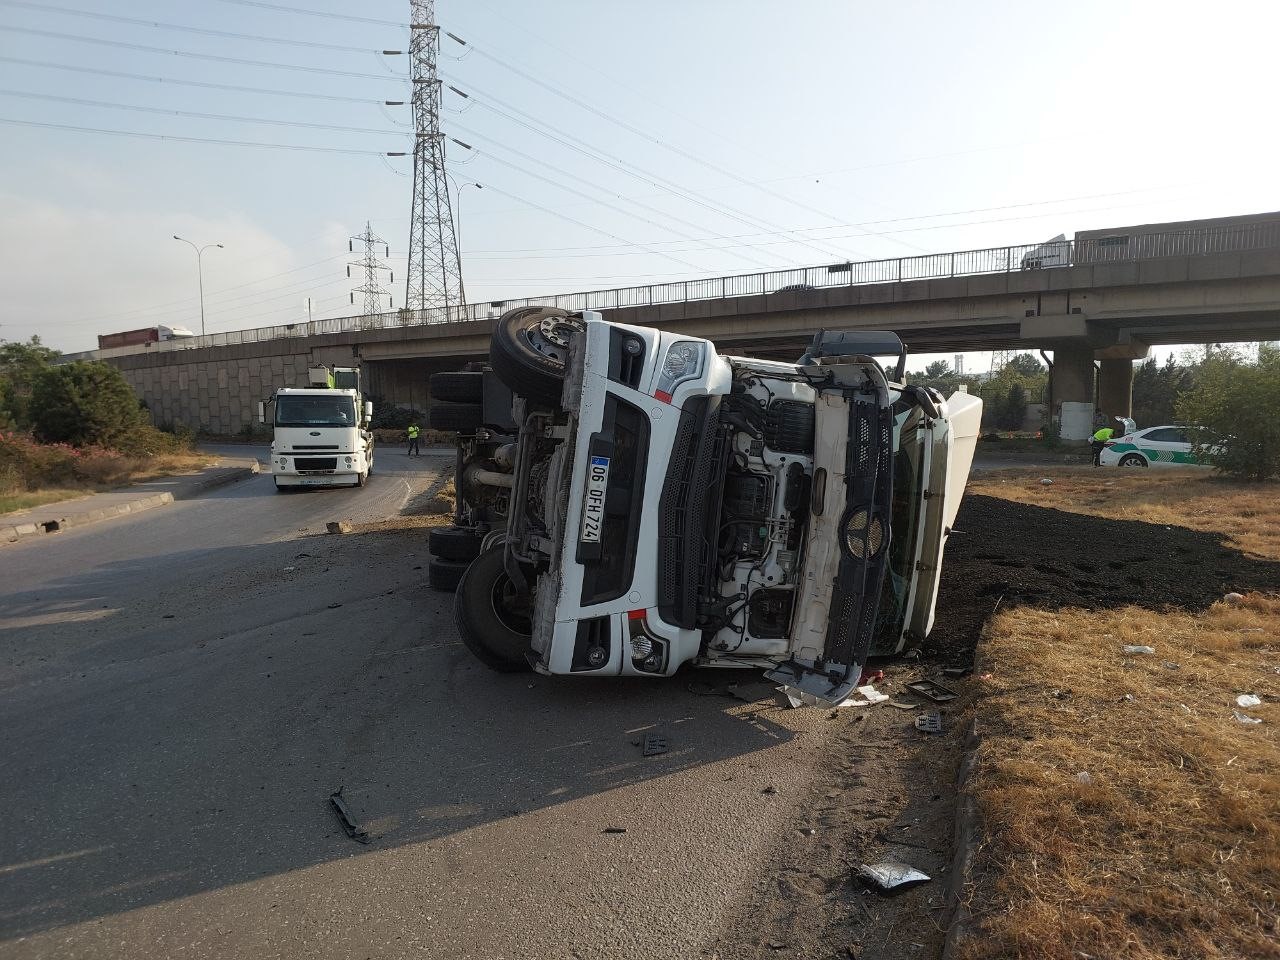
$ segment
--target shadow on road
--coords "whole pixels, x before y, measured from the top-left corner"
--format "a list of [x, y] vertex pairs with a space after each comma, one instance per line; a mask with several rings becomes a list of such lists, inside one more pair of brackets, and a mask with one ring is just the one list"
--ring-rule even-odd
[[[0, 714], [9, 744], [0, 763], [9, 826], [0, 839], [0, 937], [12, 938], [390, 847], [426, 843], [488, 824], [668, 776], [678, 811], [679, 773], [778, 745], [793, 735], [769, 719], [773, 705], [691, 694], [686, 677], [667, 682], [570, 680], [493, 674], [474, 661], [458, 643], [450, 614], [452, 597], [425, 590], [425, 538], [415, 530], [170, 554], [64, 574], [57, 583], [4, 600], [23, 617], [3, 619], [0, 642], [7, 677]], [[374, 840], [368, 848], [355, 845], [341, 830], [326, 800], [338, 787]], [[670, 753], [644, 759], [638, 743], [648, 731], [668, 736]], [[583, 836], [627, 823], [583, 822]]]

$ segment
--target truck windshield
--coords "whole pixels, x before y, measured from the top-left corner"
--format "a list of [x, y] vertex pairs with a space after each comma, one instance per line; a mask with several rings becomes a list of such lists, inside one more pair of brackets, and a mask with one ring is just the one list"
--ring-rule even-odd
[[351, 397], [291, 396], [281, 396], [276, 399], [275, 425], [287, 427], [328, 426], [348, 427], [356, 425], [354, 401]]

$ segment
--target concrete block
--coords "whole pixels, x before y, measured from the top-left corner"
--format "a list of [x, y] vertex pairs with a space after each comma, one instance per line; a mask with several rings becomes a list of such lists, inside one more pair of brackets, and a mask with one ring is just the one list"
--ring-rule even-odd
[[1233, 279], [1241, 276], [1241, 266], [1239, 254], [1225, 254], [1188, 258], [1188, 280], [1204, 280]]

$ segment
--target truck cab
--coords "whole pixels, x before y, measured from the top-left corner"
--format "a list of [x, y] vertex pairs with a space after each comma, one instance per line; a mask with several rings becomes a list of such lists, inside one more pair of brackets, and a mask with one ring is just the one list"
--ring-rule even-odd
[[[945, 541], [967, 476], [981, 416], [981, 400], [963, 393], [946, 400], [931, 390], [901, 384], [906, 352], [897, 336], [884, 333], [819, 333], [806, 355], [792, 363], [720, 355], [709, 340], [603, 321], [599, 314], [532, 316], [500, 319], [489, 362], [515, 396], [512, 415], [518, 431], [510, 465], [505, 529], [491, 533], [459, 583], [455, 609], [462, 640], [485, 662], [499, 669], [530, 667], [545, 674], [669, 676], [685, 665], [766, 668], [774, 680], [836, 703], [856, 686], [867, 657], [900, 652], [929, 633]], [[897, 366], [889, 375], [876, 357], [896, 354]]]
[[[312, 386], [301, 388], [280, 388], [272, 398], [274, 436], [271, 446], [270, 467], [277, 492], [312, 486], [364, 486], [373, 468], [374, 443], [369, 424], [372, 414], [372, 403], [362, 400], [357, 370], [316, 368], [308, 373]], [[259, 420], [266, 423], [266, 404], [259, 404]]]

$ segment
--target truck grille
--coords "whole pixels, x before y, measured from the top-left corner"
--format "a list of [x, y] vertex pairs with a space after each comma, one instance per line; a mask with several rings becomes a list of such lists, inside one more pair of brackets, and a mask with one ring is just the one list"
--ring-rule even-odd
[[336, 470], [337, 464], [337, 457], [299, 457], [295, 459], [295, 466], [298, 471], [332, 471]]

